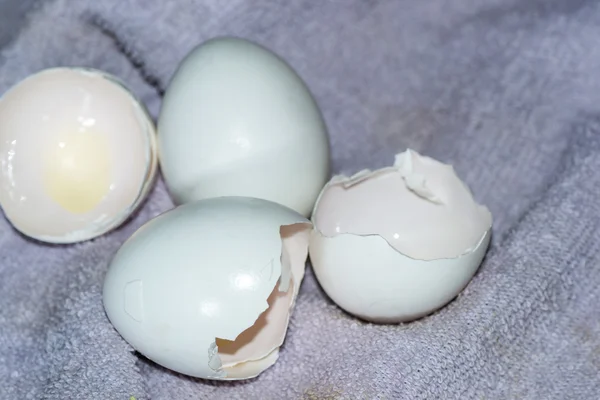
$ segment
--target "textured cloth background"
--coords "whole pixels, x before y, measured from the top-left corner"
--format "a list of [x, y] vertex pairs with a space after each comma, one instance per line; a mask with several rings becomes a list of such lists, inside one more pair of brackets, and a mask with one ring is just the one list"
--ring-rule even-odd
[[494, 238], [489, 255], [474, 280], [457, 300], [436, 314], [411, 324], [388, 326], [365, 324], [343, 313], [328, 300], [308, 271], [279, 362], [254, 381], [236, 383], [212, 383], [171, 373], [135, 354], [109, 324], [101, 305], [101, 286], [109, 258], [139, 225], [172, 206], [161, 182], [140, 213], [118, 231], [89, 242], [68, 246], [50, 246], [31, 242], [15, 232], [4, 219], [0, 219], [0, 399], [33, 399], [227, 399], [595, 399], [600, 397], [600, 45], [600, 2], [592, 0], [464, 0], [460, 1], [360, 0], [228, 0], [130, 0], [82, 1], [50, 0], [40, 4], [16, 33], [7, 21], [18, 15], [1, 6], [0, 23], [11, 36], [0, 49], [0, 93], [31, 73], [46, 67], [80, 65], [103, 69], [124, 79], [156, 115], [162, 94], [179, 61], [195, 45], [218, 34], [237, 35], [256, 40], [284, 56], [306, 80], [321, 105], [330, 130], [335, 172], [349, 172], [391, 164], [394, 154], [408, 147], [453, 164], [480, 201], [488, 205], [495, 217]]

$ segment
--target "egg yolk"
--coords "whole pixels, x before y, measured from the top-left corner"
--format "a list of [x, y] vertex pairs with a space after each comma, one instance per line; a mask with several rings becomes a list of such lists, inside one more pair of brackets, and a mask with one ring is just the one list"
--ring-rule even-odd
[[111, 172], [110, 147], [106, 136], [93, 132], [85, 131], [58, 135], [52, 142], [49, 149], [45, 154], [43, 179], [46, 192], [55, 202], [68, 211], [74, 213], [85, 213], [90, 211], [98, 205], [110, 190], [110, 176]]

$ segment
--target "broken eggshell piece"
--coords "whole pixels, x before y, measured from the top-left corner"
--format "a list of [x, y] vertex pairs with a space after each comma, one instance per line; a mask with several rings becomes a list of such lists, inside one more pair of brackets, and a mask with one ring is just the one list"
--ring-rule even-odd
[[279, 349], [285, 338], [289, 319], [304, 273], [311, 223], [295, 211], [269, 201], [242, 197], [223, 197], [192, 202], [162, 214], [141, 227], [119, 250], [112, 261], [105, 279], [103, 293], [105, 309], [112, 324], [131, 346], [150, 359], [167, 368], [191, 376], [210, 379], [244, 379], [256, 376], [276, 362]]
[[312, 219], [315, 229], [311, 234], [310, 257], [316, 277], [329, 297], [346, 311], [366, 320], [391, 323], [413, 320], [426, 315], [443, 306], [451, 300], [467, 285], [483, 259], [490, 241], [492, 217], [488, 209], [476, 203], [469, 189], [458, 177], [451, 166], [409, 150], [397, 155], [394, 166], [374, 171], [364, 170], [350, 177], [336, 176], [325, 186], [315, 206]]

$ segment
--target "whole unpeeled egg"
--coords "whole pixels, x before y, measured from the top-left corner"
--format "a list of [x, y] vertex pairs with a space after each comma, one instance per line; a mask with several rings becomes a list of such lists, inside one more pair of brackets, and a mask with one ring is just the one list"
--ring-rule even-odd
[[51, 243], [70, 243], [94, 238], [118, 226], [130, 215], [146, 196], [152, 184], [157, 165], [155, 128], [145, 109], [117, 78], [101, 71], [79, 68], [53, 68], [31, 75], [6, 92], [0, 100], [0, 161], [1, 165], [0, 204], [7, 218], [17, 230], [30, 237]]
[[443, 306], [455, 297], [467, 285], [482, 261], [490, 240], [492, 217], [488, 209], [476, 203], [470, 191], [450, 166], [408, 150], [396, 156], [395, 166], [374, 171], [364, 170], [351, 177], [335, 176], [324, 188], [315, 206], [310, 246], [310, 258], [317, 279], [329, 297], [343, 309], [365, 320], [390, 323], [413, 320], [426, 315]]
[[212, 379], [242, 379], [254, 377], [275, 363], [286, 334], [289, 319], [304, 273], [311, 223], [301, 215], [288, 208], [266, 200], [238, 197], [220, 197], [193, 202], [175, 208], [149, 221], [124, 243], [111, 262], [104, 283], [103, 296], [106, 313], [117, 331], [139, 352], [162, 366], [190, 376]]
[[287, 63], [275, 54], [260, 45], [239, 38], [225, 37], [210, 40], [195, 48], [181, 63], [167, 89], [158, 121], [158, 139], [161, 168], [168, 189], [177, 204], [218, 196], [245, 196], [265, 199], [287, 206], [308, 217], [320, 191], [329, 177], [329, 145], [325, 123], [317, 105], [305, 83]]

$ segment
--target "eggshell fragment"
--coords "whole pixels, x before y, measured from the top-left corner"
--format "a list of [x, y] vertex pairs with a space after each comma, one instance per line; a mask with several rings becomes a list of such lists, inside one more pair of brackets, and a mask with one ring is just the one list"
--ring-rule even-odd
[[326, 126], [317, 104], [308, 88], [298, 74], [281, 58], [269, 50], [253, 42], [233, 37], [213, 38], [193, 49], [180, 64], [167, 89], [158, 121], [160, 163], [164, 178], [170, 193], [177, 204], [218, 196], [245, 196], [265, 199], [287, 206], [306, 216], [310, 214], [319, 193], [329, 176], [329, 145]]
[[484, 257], [490, 240], [492, 219], [489, 209], [476, 203], [470, 191], [456, 175], [452, 167], [409, 150], [397, 156], [395, 166], [372, 172], [364, 169], [351, 177], [335, 176], [323, 189], [313, 212], [314, 230], [311, 234], [310, 257], [316, 277], [330, 298], [348, 312], [366, 320], [391, 323], [413, 320], [428, 314], [448, 303], [468, 284]]
[[222, 197], [193, 202], [176, 208], [152, 220], [139, 229], [119, 250], [112, 261], [105, 279], [103, 295], [107, 315], [116, 329], [136, 350], [162, 366], [187, 375], [210, 379], [247, 379], [258, 375], [277, 360], [279, 349], [285, 338], [289, 319], [304, 273], [311, 223], [301, 215], [283, 206], [264, 200], [239, 197]]
[[6, 92], [0, 100], [0, 204], [7, 218], [17, 230], [30, 237], [50, 243], [69, 243], [91, 239], [117, 227], [139, 206], [152, 186], [157, 167], [156, 135], [153, 123], [142, 104], [132, 95], [118, 79], [101, 71], [79, 68], [54, 68], [39, 72], [25, 79]]

